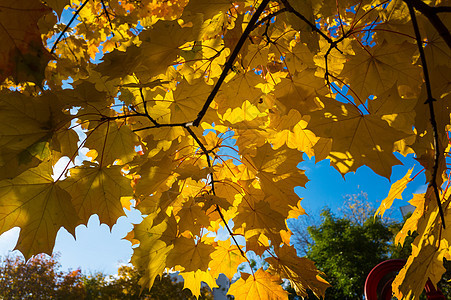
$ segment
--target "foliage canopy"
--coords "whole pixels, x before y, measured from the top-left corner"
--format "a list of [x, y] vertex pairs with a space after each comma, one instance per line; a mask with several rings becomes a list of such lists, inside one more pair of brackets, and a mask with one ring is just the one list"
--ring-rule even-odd
[[[246, 252], [268, 253], [269, 269], [242, 275], [229, 291], [238, 299], [251, 298], [286, 299], [287, 293], [280, 288], [280, 278], [287, 278], [301, 297], [309, 289], [320, 297], [329, 286], [311, 260], [298, 257], [289, 242], [290, 233], [285, 220], [305, 213], [293, 188], [309, 181], [304, 172], [296, 167], [304, 153], [318, 161], [327, 158], [338, 171], [345, 174], [365, 165], [381, 176], [390, 177], [392, 166], [401, 163], [393, 153], [414, 154], [423, 167], [429, 185], [425, 194], [415, 196], [411, 201], [417, 209], [397, 237], [401, 244], [410, 230], [419, 232], [407, 263], [394, 282], [395, 295], [400, 298], [413, 298], [419, 295], [428, 277], [436, 283], [444, 272], [442, 258], [450, 258], [451, 222], [447, 184], [448, 129], [450, 124], [450, 64], [449, 1], [393, 0], [298, 1], [242, 0], [139, 1], [135, 0], [0, 0], [0, 82], [0, 234], [18, 225], [21, 229], [17, 247], [27, 258], [41, 252], [50, 253], [58, 230], [63, 227], [73, 234], [77, 225], [85, 224], [92, 214], [97, 214], [102, 222], [112, 226], [134, 199], [137, 208], [147, 217], [126, 237], [135, 245], [132, 264], [145, 274], [140, 283], [149, 288], [166, 267], [181, 271], [186, 287], [198, 296], [201, 280], [215, 288], [215, 279], [221, 272], [231, 277], [240, 263], [248, 261]], [[89, 149], [87, 161], [52, 178], [53, 166], [64, 155], [72, 162], [84, 147]], [[383, 214], [413, 177], [409, 172], [402, 182], [396, 182], [378, 213]], [[230, 234], [226, 241], [216, 241], [210, 234], [223, 226]], [[74, 15], [65, 25], [60, 20], [66, 10]], [[245, 244], [238, 243], [237, 236], [245, 237]]]
[[[183, 283], [165, 273], [154, 285], [151, 290], [142, 290], [138, 282], [142, 275], [135, 268], [126, 265], [119, 267], [117, 274], [109, 276], [98, 273], [91, 275], [84, 275], [80, 269], [66, 272], [60, 270], [60, 266], [56, 256], [49, 257], [41, 253], [26, 262], [20, 256], [3, 258], [0, 262], [0, 298], [12, 300], [54, 299], [63, 300], [102, 300], [106, 299], [115, 300], [175, 299], [197, 299], [187, 290], [183, 290]], [[213, 299], [212, 292], [202, 286], [200, 299]]]

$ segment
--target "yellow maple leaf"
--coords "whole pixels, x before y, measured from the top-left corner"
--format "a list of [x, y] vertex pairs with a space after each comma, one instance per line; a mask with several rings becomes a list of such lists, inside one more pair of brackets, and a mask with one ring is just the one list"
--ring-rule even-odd
[[413, 90], [418, 90], [421, 83], [421, 71], [419, 67], [412, 64], [412, 55], [416, 48], [412, 43], [405, 42], [401, 44], [394, 44], [382, 43], [372, 47], [354, 47], [355, 53], [345, 64], [343, 69], [340, 75], [346, 78], [346, 82], [350, 84], [351, 87], [359, 99], [363, 102], [371, 95], [378, 95], [390, 89], [394, 82], [408, 86]]
[[195, 270], [197, 271], [183, 272], [178, 273], [183, 277], [184, 281], [184, 288], [186, 288], [190, 290], [194, 296], [198, 298], [200, 295], [200, 291], [202, 282], [206, 283], [211, 289], [216, 288], [218, 288], [218, 286], [215, 281], [215, 280], [208, 270], [207, 271]]
[[229, 81], [223, 85], [222, 92], [215, 100], [218, 104], [218, 112], [222, 114], [229, 109], [233, 110], [235, 108], [242, 107], [243, 102], [247, 101], [251, 104], [256, 106], [260, 102], [263, 95], [262, 91], [255, 86], [264, 82], [262, 78], [253, 72], [246, 72], [245, 73], [243, 69], [242, 73], [237, 74]]
[[210, 273], [214, 278], [218, 278], [221, 273], [225, 275], [231, 280], [237, 271], [237, 266], [246, 260], [241, 254], [237, 246], [231, 244], [230, 240], [223, 241], [218, 239], [218, 244], [215, 248], [215, 251], [210, 254], [211, 260], [209, 264]]
[[179, 237], [173, 241], [173, 249], [169, 254], [167, 260], [167, 267], [174, 267], [178, 265], [183, 267], [185, 272], [195, 271], [198, 270], [205, 271], [208, 269], [208, 265], [211, 259], [210, 255], [215, 249], [213, 246], [200, 241], [196, 243], [192, 238]]
[[176, 216], [180, 217], [179, 223], [179, 228], [180, 232], [189, 231], [194, 235], [199, 235], [202, 228], [208, 227], [209, 223], [209, 218], [198, 204], [194, 200], [194, 198], [190, 198], [189, 200], [183, 203], [181, 209], [176, 212]]
[[[438, 206], [431, 186], [427, 188], [426, 195], [428, 204], [428, 209], [424, 212], [423, 216], [419, 221], [416, 230], [418, 235], [412, 244], [412, 252], [404, 266], [395, 278], [392, 284], [394, 295], [400, 299], [415, 299], [420, 296], [428, 279], [430, 279], [435, 285], [441, 278], [443, 273], [446, 271], [443, 265], [443, 258], [449, 255], [449, 229], [443, 229], [439, 221], [441, 219]], [[445, 221], [448, 224], [451, 220], [451, 214], [449, 209], [445, 209], [444, 213]], [[447, 208], [451, 200], [447, 198], [442, 205]]]
[[96, 214], [99, 216], [100, 222], [104, 223], [111, 227], [114, 225], [119, 217], [125, 215], [121, 201], [121, 198], [133, 196], [131, 184], [131, 179], [127, 178], [121, 174], [121, 166], [102, 167], [92, 163], [85, 162], [83, 166], [77, 167], [70, 169], [70, 177], [62, 182], [64, 189], [70, 193], [72, 197], [72, 202], [79, 216], [86, 225], [91, 215]]
[[51, 176], [53, 171], [51, 162], [43, 162], [38, 167], [30, 169], [11, 180], [4, 180], [0, 181], [0, 234], [12, 228], [17, 226], [21, 228], [18, 242], [16, 247], [27, 259], [36, 254], [41, 253], [51, 254], [58, 230], [63, 227], [75, 236], [75, 228], [79, 223], [78, 215], [72, 203], [70, 194], [61, 187], [59, 182], [55, 182]]
[[156, 75], [165, 72], [168, 67], [175, 61], [180, 51], [179, 47], [187, 42], [191, 36], [192, 28], [182, 28], [176, 20], [170, 21], [166, 21], [160, 20], [150, 29], [143, 31], [139, 36], [141, 43], [139, 47], [133, 45], [127, 48], [127, 53], [117, 50], [107, 54], [103, 57], [105, 62], [95, 69], [105, 76], [113, 78], [135, 73], [142, 82], [146, 82]]
[[[64, 114], [58, 110], [58, 104], [53, 103], [44, 97], [33, 97], [17, 92], [12, 92], [8, 90], [2, 90], [0, 93], [0, 145], [1, 149], [0, 154], [0, 179], [13, 178], [28, 169], [37, 166], [41, 160], [47, 159], [50, 153], [49, 148], [49, 144], [57, 127], [66, 121]], [[57, 146], [57, 151], [62, 149], [52, 142], [52, 146]]]
[[[151, 288], [156, 277], [162, 275], [166, 267], [166, 259], [173, 246], [160, 238], [168, 231], [171, 231], [175, 224], [175, 218], [169, 218], [167, 215], [156, 212], [151, 214], [150, 214], [139, 224], [135, 225], [133, 232], [134, 234], [134, 239], [139, 240], [139, 247], [134, 248], [134, 252], [131, 261], [138, 269], [142, 271], [144, 275], [139, 282], [141, 286]], [[169, 237], [172, 238], [172, 234], [168, 234]]]
[[294, 191], [295, 186], [302, 186], [306, 184], [308, 180], [303, 171], [297, 169], [297, 164], [302, 161], [302, 153], [296, 150], [284, 146], [274, 151], [269, 144], [264, 144], [263, 146], [256, 149], [257, 153], [254, 157], [246, 156], [244, 161], [249, 170], [250, 174], [254, 173], [256, 182], [265, 194], [272, 197], [270, 201], [270, 208], [285, 216], [293, 206], [297, 206], [299, 199], [298, 195]]
[[231, 284], [228, 294], [232, 295], [238, 300], [266, 299], [271, 300], [283, 300], [288, 299], [288, 293], [280, 286], [281, 282], [280, 277], [272, 275], [262, 269], [258, 269], [253, 275], [244, 273], [241, 274], [241, 278], [236, 282]]
[[415, 207], [415, 209], [411, 216], [407, 219], [401, 229], [397, 234], [395, 238], [395, 243], [403, 245], [407, 236], [412, 233], [417, 229], [417, 225], [419, 220], [423, 215], [425, 207], [425, 193], [421, 194], [413, 194], [413, 198], [408, 202]]
[[306, 298], [308, 289], [312, 291], [317, 297], [324, 297], [326, 289], [331, 286], [322, 278], [323, 274], [317, 269], [312, 261], [304, 257], [298, 257], [293, 246], [284, 245], [283, 247], [277, 250], [277, 257], [270, 257], [265, 260], [270, 264], [270, 271], [288, 279], [298, 295]]
[[335, 154], [332, 161], [337, 169], [343, 174], [354, 171], [359, 167], [365, 164], [378, 174], [389, 178], [391, 173], [391, 167], [400, 163], [393, 154], [394, 143], [404, 138], [408, 135], [389, 126], [387, 122], [383, 120], [377, 115], [361, 113], [355, 105], [342, 103], [332, 99], [324, 98], [320, 100], [326, 105], [324, 109], [310, 113], [311, 119], [307, 127], [320, 137], [331, 138], [332, 142], [331, 153]]
[[381, 203], [375, 214], [375, 216], [380, 215], [382, 218], [385, 212], [385, 211], [391, 207], [395, 199], [402, 199], [402, 194], [405, 189], [407, 185], [411, 180], [410, 176], [413, 170], [413, 168], [411, 168], [404, 176], [404, 177], [393, 183], [390, 188], [388, 195]]
[[288, 113], [290, 109], [296, 109], [302, 114], [307, 114], [311, 111], [320, 108], [316, 100], [315, 102], [315, 97], [320, 96], [325, 96], [328, 92], [325, 80], [316, 76], [315, 75], [315, 69], [307, 69], [297, 73], [291, 78], [282, 78], [281, 82], [275, 86], [274, 94]]
[[233, 219], [235, 226], [240, 227], [244, 225], [245, 229], [250, 235], [254, 235], [254, 232], [262, 233], [269, 237], [274, 245], [279, 245], [281, 242], [280, 231], [286, 229], [285, 220], [284, 216], [271, 208], [269, 203], [265, 201], [259, 201], [255, 203], [250, 203], [250, 200], [244, 199], [238, 207], [238, 215]]
[[88, 133], [88, 137], [85, 144], [85, 147], [94, 149], [98, 149], [98, 155], [97, 159], [101, 165], [106, 165], [113, 164], [118, 158], [122, 164], [129, 162], [137, 155], [135, 148], [139, 143], [138, 136], [132, 132], [130, 128], [124, 124], [116, 124], [116, 122], [105, 122], [96, 127], [89, 132]]

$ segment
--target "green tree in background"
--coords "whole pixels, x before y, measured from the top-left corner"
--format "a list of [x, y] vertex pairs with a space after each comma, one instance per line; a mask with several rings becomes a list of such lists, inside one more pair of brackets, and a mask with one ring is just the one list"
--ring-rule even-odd
[[[292, 243], [314, 261], [317, 268], [324, 272], [332, 286], [326, 290], [325, 299], [330, 300], [363, 299], [364, 287], [366, 278], [371, 269], [384, 260], [397, 258], [407, 259], [411, 252], [411, 245], [417, 233], [412, 233], [406, 240], [403, 246], [394, 244], [394, 238], [404, 223], [394, 219], [373, 217], [375, 210], [368, 201], [365, 192], [354, 195], [347, 195], [343, 206], [339, 210], [340, 216], [335, 215], [328, 207], [322, 210], [321, 221], [310, 217], [306, 220], [300, 220], [299, 224], [293, 230]], [[444, 264], [447, 270], [438, 286], [447, 299], [451, 299], [451, 290], [450, 285], [447, 281], [451, 279], [451, 263], [445, 260]], [[289, 287], [290, 299], [300, 299]], [[313, 294], [309, 293], [308, 299], [317, 299]]]
[[307, 253], [309, 258], [314, 260], [318, 268], [327, 274], [327, 277], [332, 286], [326, 290], [326, 299], [361, 299], [363, 294], [363, 288], [366, 277], [370, 270], [379, 263], [389, 258], [389, 252], [390, 242], [393, 236], [389, 226], [385, 224], [378, 218], [369, 218], [362, 224], [355, 223], [348, 219], [343, 218], [339, 218], [333, 215], [330, 210], [326, 209], [322, 211], [322, 224], [319, 226], [310, 226], [308, 230], [314, 242]]

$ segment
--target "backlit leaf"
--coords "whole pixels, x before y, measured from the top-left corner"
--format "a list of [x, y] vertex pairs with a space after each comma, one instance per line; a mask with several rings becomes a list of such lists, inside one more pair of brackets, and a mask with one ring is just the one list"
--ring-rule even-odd
[[254, 274], [246, 274], [237, 281], [231, 285], [228, 293], [236, 297], [234, 298], [238, 300], [265, 299], [277, 300], [280, 299], [288, 299], [288, 294], [280, 285], [281, 281], [278, 276], [274, 276], [268, 273], [262, 269], [258, 269]]

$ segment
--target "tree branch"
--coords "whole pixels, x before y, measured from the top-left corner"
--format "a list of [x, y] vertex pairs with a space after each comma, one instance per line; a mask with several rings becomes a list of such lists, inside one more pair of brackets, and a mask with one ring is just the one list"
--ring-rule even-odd
[[319, 34], [331, 44], [333, 43], [332, 39], [329, 37], [323, 32], [314, 25], [316, 24], [311, 23], [306, 17], [299, 12], [295, 10], [287, 0], [281, 0], [284, 5], [287, 9], [288, 11], [294, 14], [299, 18], [305, 22], [311, 29]]
[[[445, 25], [440, 19], [437, 14], [442, 13], [451, 12], [451, 7], [432, 7], [426, 4], [420, 0], [402, 0], [410, 7], [412, 7], [423, 14], [431, 23], [448, 46], [451, 50], [451, 35], [448, 29]], [[411, 15], [412, 18], [412, 12]]]
[[[244, 251], [241, 248], [236, 240], [232, 230], [231, 229], [228, 225], [226, 220], [224, 216], [221, 211], [221, 208], [216, 203], [216, 209], [215, 209], [218, 213], [226, 228], [238, 249], [243, 257], [247, 260], [247, 256], [246, 258]], [[212, 168], [211, 160], [209, 156], [209, 152], [204, 145], [190, 127], [185, 127], [188, 132], [193, 138], [199, 146], [203, 152], [203, 153], [206, 157], [208, 166]], [[212, 191], [213, 195], [215, 195], [213, 172], [210, 172], [210, 175]]]
[[232, 67], [236, 58], [249, 35], [254, 28], [255, 23], [256, 24], [259, 17], [262, 13], [266, 7], [270, 0], [263, 0], [260, 5], [252, 16], [246, 28], [240, 38], [233, 51], [231, 55], [227, 61], [221, 74], [213, 89], [209, 95], [201, 110], [198, 114], [197, 118], [192, 122], [194, 126], [198, 127], [202, 119], [206, 113], [210, 105], [220, 88], [228, 73]]
[[404, 0], [408, 7], [412, 22], [416, 38], [418, 49], [419, 51], [423, 69], [424, 77], [427, 93], [427, 99], [425, 104], [428, 104], [431, 118], [430, 119], [431, 124], [433, 129], [434, 147], [434, 163], [432, 173], [432, 177], [428, 186], [432, 186], [437, 202], [442, 223], [443, 228], [445, 228], [445, 220], [443, 210], [440, 199], [439, 188], [437, 185], [437, 180], [440, 155], [438, 130], [433, 103], [437, 100], [433, 98], [432, 91], [428, 71], [425, 53], [424, 54], [423, 45], [418, 24], [416, 19], [415, 12], [413, 4], [414, 1], [408, 1]]
[[110, 28], [112, 31], [112, 35], [114, 36], [113, 28], [110, 16], [106, 6], [104, 0], [100, 0], [106, 16], [110, 26]]
[[58, 37], [51, 49], [50, 53], [53, 54], [59, 41], [60, 41], [62, 37], [69, 28], [72, 23], [89, 0], [85, 0], [79, 8], [77, 9], [72, 17], [69, 22]]

